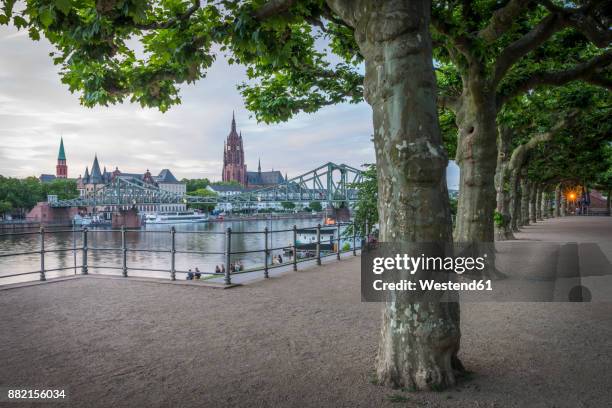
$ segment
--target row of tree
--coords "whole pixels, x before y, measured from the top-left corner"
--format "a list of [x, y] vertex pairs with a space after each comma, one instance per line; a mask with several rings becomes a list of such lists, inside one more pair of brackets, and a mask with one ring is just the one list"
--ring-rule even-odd
[[[516, 183], [535, 182], [523, 193], [556, 184], [563, 178], [551, 154], [574, 161], [575, 157], [559, 143], [555, 147], [526, 147], [529, 166], [522, 162], [518, 178], [507, 153], [541, 133], [557, 133], [556, 123], [564, 118], [551, 114], [547, 128], [545, 121], [516, 127], [522, 112], [513, 108], [527, 102], [524, 97], [578, 80], [611, 88], [610, 16], [607, 0], [223, 0], [218, 2], [125, 0], [123, 1], [77, 2], [71, 0], [27, 0], [24, 13], [13, 13], [14, 1], [5, 0], [0, 23], [12, 23], [26, 30], [35, 41], [42, 33], [57, 49], [53, 61], [59, 65], [62, 80], [71, 91], [79, 91], [84, 106], [110, 105], [126, 99], [164, 111], [180, 102], [179, 87], [204, 77], [219, 51], [230, 56], [230, 61], [246, 65], [249, 81], [239, 86], [248, 107], [258, 119], [269, 123], [288, 120], [298, 112], [314, 112], [325, 105], [365, 101], [372, 106], [380, 238], [384, 241], [436, 242], [454, 240], [445, 174], [449, 153], [462, 169], [454, 239], [465, 242], [494, 241], [496, 219], [499, 228], [505, 228], [508, 212], [516, 211]], [[417, 303], [414, 298], [398, 297], [385, 304], [376, 369], [378, 383], [418, 389], [439, 389], [453, 385], [463, 367], [458, 357], [461, 336], [458, 303]], [[573, 136], [585, 135], [578, 132], [581, 124], [597, 115], [597, 109], [568, 118], [568, 126], [576, 126]], [[514, 196], [514, 204], [505, 209], [506, 194]], [[140, 41], [144, 54], [132, 48], [135, 39]], [[564, 132], [568, 145], [589, 141], [575, 141]], [[321, 51], [320, 42], [327, 40], [327, 51]]]
[[0, 175], [0, 216], [4, 216], [8, 215], [22, 217], [39, 202], [46, 201], [48, 195], [55, 195], [60, 199], [68, 199], [75, 198], [79, 195], [75, 181], [66, 179], [57, 179], [48, 183], [41, 183], [38, 178], [30, 177], [24, 179], [10, 178], [4, 177]]

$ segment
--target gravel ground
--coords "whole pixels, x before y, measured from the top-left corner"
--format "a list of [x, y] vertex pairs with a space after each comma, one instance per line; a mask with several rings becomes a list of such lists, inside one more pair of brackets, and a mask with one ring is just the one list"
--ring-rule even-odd
[[[473, 373], [472, 378], [445, 392], [402, 392], [371, 384], [368, 379], [373, 367], [380, 321], [380, 305], [360, 303], [359, 259], [351, 259], [226, 290], [197, 286], [162, 284], [120, 279], [86, 278], [0, 291], [0, 387], [65, 387], [70, 399], [54, 406], [95, 407], [297, 407], [608, 407], [612, 400], [612, 303], [511, 303], [467, 304], [462, 306], [462, 360]], [[545, 239], [572, 234], [574, 229], [589, 225], [593, 232], [584, 239], [592, 241], [612, 239], [612, 218], [571, 218], [545, 221], [518, 236], [523, 239]], [[0, 406], [17, 407], [28, 404], [0, 402]]]

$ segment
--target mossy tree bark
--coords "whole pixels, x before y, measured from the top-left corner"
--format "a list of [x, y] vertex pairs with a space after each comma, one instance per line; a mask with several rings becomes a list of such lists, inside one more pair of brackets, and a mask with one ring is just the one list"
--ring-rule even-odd
[[529, 204], [531, 191], [530, 190], [530, 184], [527, 178], [527, 168], [525, 167], [521, 169], [520, 181], [521, 191], [521, 221], [520, 225], [525, 226], [529, 225], [530, 220], [529, 213]]
[[[436, 82], [432, 62], [432, 45], [429, 30], [431, 1], [419, 0], [408, 2], [400, 0], [328, 0], [329, 7], [355, 28], [355, 37], [365, 60], [364, 97], [372, 107], [379, 196], [380, 238], [382, 242], [452, 242], [450, 208], [445, 173], [448, 160], [443, 145], [438, 121], [436, 101]], [[379, 383], [399, 387], [422, 389], [440, 389], [455, 384], [455, 369], [461, 366], [457, 357], [460, 341], [459, 304], [444, 302], [419, 303], [408, 297], [397, 296], [385, 304], [376, 368]]]
[[535, 190], [536, 190], [535, 199], [534, 197], [535, 214], [536, 220], [542, 220], [542, 209], [541, 205], [542, 199], [542, 186], [541, 184], [537, 184]]
[[536, 205], [537, 189], [538, 187], [536, 183], [530, 183], [530, 190], [529, 211], [529, 215], [530, 223], [536, 223], [537, 221]]
[[495, 240], [500, 241], [514, 239], [511, 226], [511, 201], [515, 198], [516, 184], [516, 177], [513, 177], [513, 172], [510, 166], [510, 161], [512, 130], [507, 127], [501, 127], [498, 129], [497, 148], [497, 163], [495, 175], [496, 201], [496, 211], [498, 215], [494, 226], [495, 236]]

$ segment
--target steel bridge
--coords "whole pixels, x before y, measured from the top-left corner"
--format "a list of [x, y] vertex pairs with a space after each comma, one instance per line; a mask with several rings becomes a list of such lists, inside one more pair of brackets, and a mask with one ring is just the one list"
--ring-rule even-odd
[[117, 176], [108, 184], [97, 186], [92, 190], [85, 193], [79, 198], [49, 202], [50, 206], [55, 208], [99, 206], [110, 207], [126, 207], [139, 205], [174, 204], [213, 204], [230, 203], [240, 206], [246, 206], [260, 202], [277, 203], [288, 201], [293, 202], [310, 202], [317, 201], [330, 205], [343, 202], [352, 203], [357, 200], [357, 190], [354, 186], [362, 181], [362, 171], [344, 164], [335, 164], [330, 162], [299, 176], [290, 179], [281, 184], [275, 186], [247, 191], [239, 194], [224, 194], [205, 196], [182, 195], [163, 190], [156, 186], [132, 177]]

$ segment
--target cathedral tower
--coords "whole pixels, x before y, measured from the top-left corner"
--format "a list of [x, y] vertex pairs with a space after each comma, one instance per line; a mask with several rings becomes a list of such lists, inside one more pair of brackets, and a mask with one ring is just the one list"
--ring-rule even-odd
[[63, 138], [61, 138], [60, 145], [57, 162], [56, 169], [56, 178], [63, 178], [63, 179], [67, 178], [67, 169], [66, 159], [63, 142]]
[[239, 135], [236, 130], [236, 124], [234, 114], [232, 115], [231, 130], [224, 145], [224, 154], [222, 180], [225, 181], [236, 181], [246, 187], [247, 182], [247, 169], [245, 164], [242, 138], [241, 134]]

